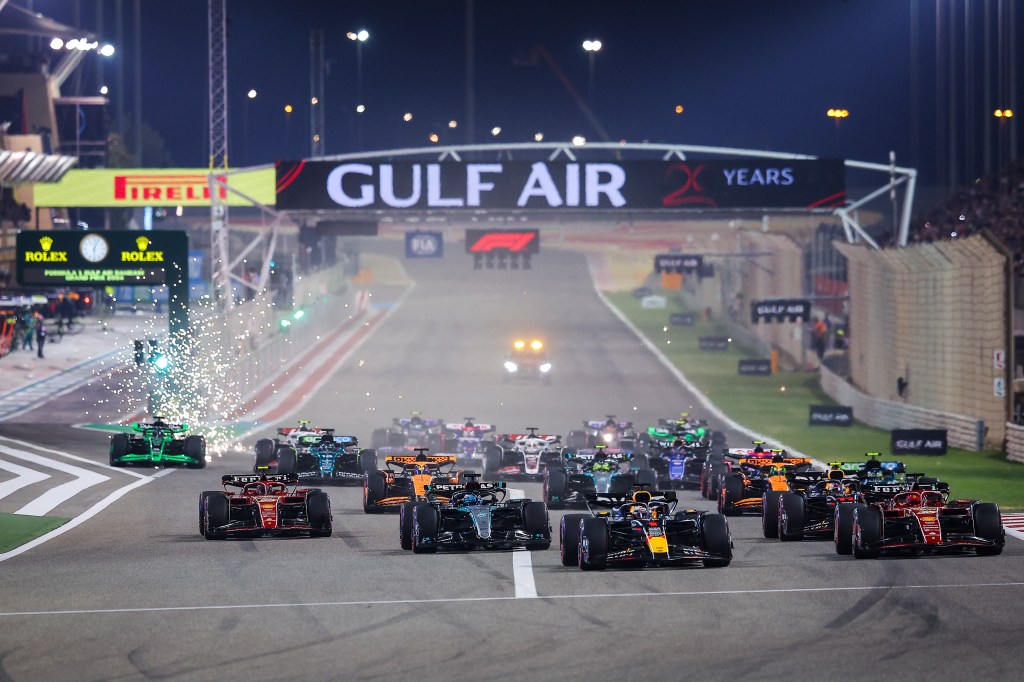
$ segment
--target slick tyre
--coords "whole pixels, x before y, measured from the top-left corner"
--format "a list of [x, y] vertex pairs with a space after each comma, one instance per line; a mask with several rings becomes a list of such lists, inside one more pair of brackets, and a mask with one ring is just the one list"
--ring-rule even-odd
[[205, 539], [210, 540], [221, 540], [226, 539], [226, 533], [213, 530], [227, 525], [230, 520], [230, 506], [227, 496], [222, 493], [210, 494], [206, 499]]
[[200, 494], [199, 501], [199, 531], [202, 536], [206, 536], [206, 516], [207, 498], [214, 496], [223, 496], [223, 492], [218, 490], [216, 491], [205, 491]]
[[840, 503], [836, 506], [834, 518], [834, 541], [836, 553], [840, 555], [852, 555], [853, 521], [854, 513], [858, 507], [863, 507], [864, 505], [853, 503]]
[[314, 491], [309, 493], [306, 500], [307, 518], [311, 526], [310, 537], [315, 538], [330, 537], [332, 533], [332, 518], [329, 495], [320, 491]]
[[504, 452], [501, 446], [489, 442], [486, 447], [484, 453], [484, 474], [494, 474], [501, 468]]
[[764, 538], [778, 538], [779, 497], [781, 493], [777, 491], [769, 491], [763, 494], [762, 503], [762, 530]]
[[379, 510], [377, 503], [387, 495], [387, 483], [384, 474], [378, 471], [374, 471], [364, 475], [363, 496], [363, 504], [364, 512], [368, 514], [377, 513]]
[[109, 462], [112, 467], [122, 467], [126, 465], [121, 459], [129, 453], [130, 442], [128, 434], [114, 434], [111, 438], [110, 443]]
[[290, 474], [297, 473], [297, 454], [294, 448], [288, 447], [282, 447], [277, 449], [276, 453], [278, 462], [277, 471], [278, 474]]
[[551, 536], [547, 507], [541, 502], [528, 502], [523, 507], [523, 518], [525, 532], [539, 539], [529, 548], [542, 550], [550, 548]]
[[186, 464], [186, 468], [197, 469], [202, 469], [206, 467], [206, 442], [204, 437], [200, 435], [190, 435], [185, 438], [184, 445], [184, 454], [194, 460], [193, 462]]
[[737, 515], [741, 513], [733, 506], [743, 498], [743, 485], [742, 478], [737, 475], [727, 475], [722, 477], [721, 488], [719, 495], [718, 511], [728, 516]]
[[357, 459], [357, 465], [361, 474], [366, 474], [378, 471], [377, 454], [375, 449], [363, 449], [358, 452]]
[[657, 474], [653, 469], [647, 468], [643, 468], [636, 471], [635, 476], [635, 483], [638, 485], [646, 485], [648, 490], [653, 492], [658, 490], [658, 478]]
[[566, 439], [566, 446], [577, 449], [587, 448], [588, 444], [587, 432], [579, 430], [572, 430], [568, 432]]
[[273, 465], [276, 449], [276, 445], [274, 441], [270, 439], [261, 439], [256, 442], [255, 449], [255, 460], [254, 471], [258, 471], [260, 467], [269, 467]]
[[713, 500], [717, 500], [719, 496], [719, 488], [721, 476], [727, 473], [728, 470], [724, 463], [712, 461], [710, 465], [710, 473], [708, 487], [709, 492], [708, 499]]
[[804, 539], [805, 514], [803, 498], [799, 494], [788, 492], [782, 492], [778, 502], [778, 538], [783, 541], [799, 541]]
[[584, 571], [595, 570], [604, 570], [607, 566], [607, 558], [609, 543], [609, 535], [608, 524], [604, 520], [592, 517], [584, 517], [580, 525], [580, 534], [577, 558], [579, 568]]
[[701, 519], [701, 546], [707, 552], [717, 555], [717, 558], [707, 558], [702, 561], [703, 565], [708, 568], [725, 567], [730, 564], [732, 557], [732, 543], [727, 521], [724, 515], [718, 514], [705, 514]]
[[544, 492], [544, 500], [550, 509], [564, 509], [567, 490], [568, 480], [565, 472], [559, 469], [548, 469], [545, 473], [543, 492]]
[[980, 546], [976, 548], [976, 555], [981, 556], [990, 556], [1002, 554], [1004, 538], [1000, 511], [996, 503], [978, 503], [974, 505], [973, 514], [975, 533], [978, 537], [998, 543], [994, 546]]
[[403, 550], [412, 550], [412, 544], [414, 509], [416, 503], [412, 502], [406, 502], [401, 505], [399, 514], [400, 536], [400, 545]]
[[388, 445], [388, 429], [377, 429], [372, 432], [371, 441], [371, 448], [376, 449], [382, 448]]
[[864, 559], [877, 558], [881, 552], [874, 546], [882, 539], [882, 528], [883, 520], [881, 512], [876, 509], [865, 506], [855, 510], [853, 518], [853, 554], [855, 558]]
[[586, 514], [566, 514], [561, 518], [559, 535], [561, 562], [563, 566], [572, 566], [577, 565], [581, 522], [590, 516]]
[[438, 513], [429, 503], [417, 503], [413, 511], [412, 551], [418, 554], [426, 553], [436, 553], [437, 549]]

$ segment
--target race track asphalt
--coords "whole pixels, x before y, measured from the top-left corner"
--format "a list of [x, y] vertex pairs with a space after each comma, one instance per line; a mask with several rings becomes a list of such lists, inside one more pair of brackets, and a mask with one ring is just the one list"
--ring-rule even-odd
[[[218, 488], [219, 476], [251, 468], [251, 455], [235, 452], [202, 471], [173, 471], [125, 495], [82, 526], [0, 564], [0, 680], [279, 680], [283, 679], [566, 680], [692, 679], [696, 680], [943, 679], [1019, 679], [1024, 597], [1024, 544], [1010, 537], [1001, 557], [922, 557], [865, 561], [835, 555], [831, 542], [782, 543], [762, 538], [758, 517], [731, 518], [736, 557], [728, 568], [583, 572], [560, 565], [557, 545], [558, 511], [550, 514], [556, 540], [550, 551], [413, 554], [398, 548], [397, 515], [363, 515], [360, 488], [330, 487], [335, 529], [333, 537], [206, 542], [197, 532], [198, 492]], [[405, 263], [416, 286], [376, 331], [285, 424], [301, 418], [361, 436], [415, 410], [452, 421], [471, 416], [512, 432], [531, 426], [562, 435], [582, 420], [612, 414], [644, 424], [691, 408], [691, 398], [595, 296], [582, 254], [547, 250], [529, 271], [473, 271], [466, 256], [455, 252], [443, 261]], [[500, 382], [503, 351], [515, 337], [542, 335], [552, 352], [554, 369], [551, 386]], [[106, 437], [61, 426], [0, 424], [0, 434], [65, 450], [98, 461], [104, 460]], [[711, 509], [695, 492], [682, 492], [683, 505]], [[539, 499], [539, 483], [510, 484]], [[745, 444], [747, 437], [730, 433], [730, 443]]]

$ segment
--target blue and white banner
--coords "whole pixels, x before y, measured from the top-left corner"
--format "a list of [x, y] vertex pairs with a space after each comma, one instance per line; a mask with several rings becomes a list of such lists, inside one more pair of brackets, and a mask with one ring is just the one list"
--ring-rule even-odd
[[443, 257], [443, 236], [441, 232], [425, 231], [416, 231], [405, 233], [406, 258], [439, 258]]

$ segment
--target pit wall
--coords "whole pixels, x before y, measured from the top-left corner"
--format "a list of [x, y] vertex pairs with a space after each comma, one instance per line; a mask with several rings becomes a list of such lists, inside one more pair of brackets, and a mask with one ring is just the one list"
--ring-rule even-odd
[[[863, 246], [837, 243], [837, 247], [847, 259], [850, 297], [849, 380], [866, 398], [854, 412], [857, 419], [879, 427], [929, 428], [938, 414], [952, 441], [962, 419], [971, 424], [981, 419], [985, 423], [984, 448], [1002, 449], [1006, 436], [1012, 390], [1009, 371], [1012, 347], [1009, 340], [1012, 303], [1008, 285], [1008, 258], [996, 241], [987, 234], [958, 240], [876, 251]], [[822, 382], [831, 396], [841, 402], [850, 398], [835, 382]], [[993, 354], [1003, 350], [1004, 367], [997, 370]], [[898, 376], [908, 381], [902, 397], [897, 389]], [[996, 379], [1002, 379], [1004, 396], [996, 396]], [[925, 413], [898, 407], [921, 408]]]

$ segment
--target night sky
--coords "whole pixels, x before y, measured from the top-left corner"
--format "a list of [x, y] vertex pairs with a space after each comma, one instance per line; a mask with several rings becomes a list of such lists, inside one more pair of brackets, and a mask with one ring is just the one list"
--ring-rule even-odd
[[[575, 134], [599, 140], [571, 93], [544, 61], [530, 58], [545, 48], [584, 101], [589, 97], [587, 53], [580, 47], [584, 39], [600, 39], [604, 48], [595, 56], [594, 111], [611, 139], [758, 148], [886, 162], [892, 149], [901, 163], [934, 164], [934, 147], [949, 143], [936, 131], [935, 2], [920, 3], [918, 147], [912, 143], [911, 0], [725, 0], [475, 1], [475, 142], [528, 142], [540, 130], [548, 141], [568, 140]], [[289, 0], [229, 0], [229, 111], [232, 165], [247, 165], [309, 155], [310, 30], [324, 30], [329, 71], [326, 81], [326, 154], [363, 150], [428, 145], [428, 134], [438, 132], [442, 143], [466, 143], [464, 0]], [[184, 167], [207, 164], [207, 3], [203, 0], [143, 0], [142, 17], [143, 119], [164, 137], [173, 162]], [[356, 114], [356, 46], [344, 34], [364, 28], [371, 34], [363, 49], [364, 114]], [[115, 59], [126, 60], [125, 86], [132, 87], [132, 2], [125, 1], [126, 35]], [[34, 9], [71, 24], [71, 1], [35, 0]], [[979, 116], [968, 139], [980, 139], [980, 125], [993, 125], [991, 107], [975, 92]], [[104, 0], [103, 38], [114, 41], [114, 0]], [[83, 25], [95, 31], [95, 0], [79, 0]], [[850, 110], [839, 126], [824, 114], [832, 106]], [[98, 88], [94, 75], [82, 80], [82, 95]], [[245, 98], [250, 87], [259, 91], [255, 101]], [[290, 118], [284, 113], [285, 103], [295, 106]], [[460, 122], [456, 130], [447, 128], [450, 118]]]

